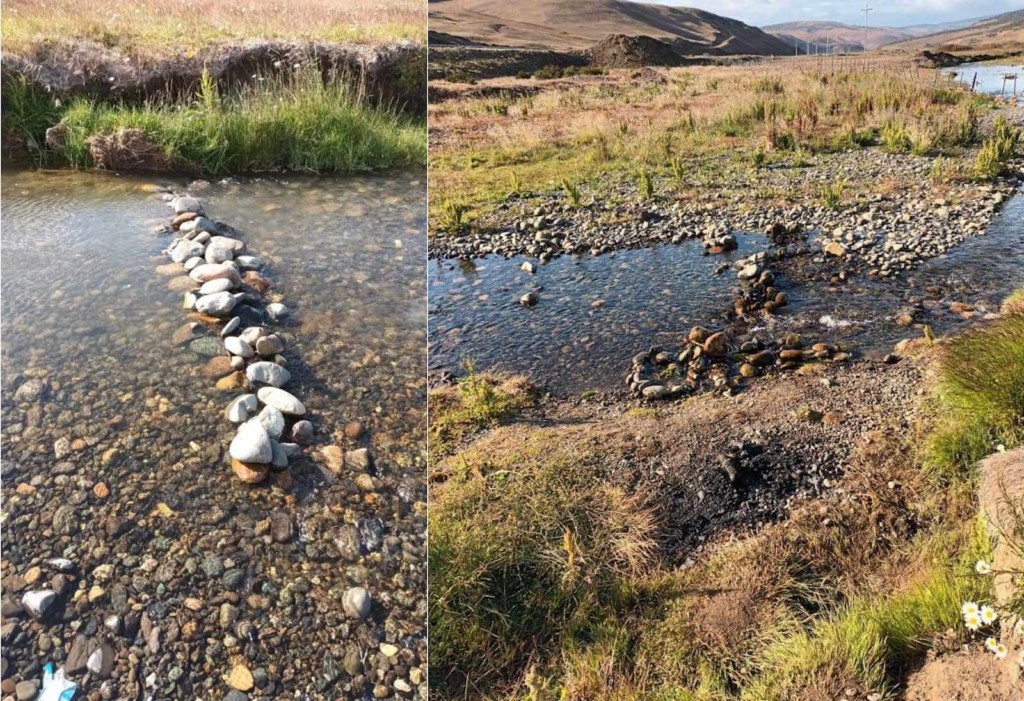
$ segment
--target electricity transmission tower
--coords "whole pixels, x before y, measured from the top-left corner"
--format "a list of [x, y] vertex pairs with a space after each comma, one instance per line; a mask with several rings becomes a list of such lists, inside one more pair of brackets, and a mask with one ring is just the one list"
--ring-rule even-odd
[[866, 1], [865, 5], [862, 9], [865, 18], [864, 23], [864, 39], [862, 51], [865, 53], [867, 52], [868, 30], [868, 13], [872, 11], [873, 8], [870, 7]]

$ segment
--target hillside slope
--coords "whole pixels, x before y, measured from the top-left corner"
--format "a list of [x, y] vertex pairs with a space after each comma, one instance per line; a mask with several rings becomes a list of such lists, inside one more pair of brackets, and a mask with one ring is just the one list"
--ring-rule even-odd
[[761, 28], [767, 32], [780, 37], [790, 37], [801, 42], [810, 42], [821, 46], [825, 46], [826, 34], [830, 44], [837, 44], [840, 50], [861, 50], [865, 42], [868, 49], [914, 38], [916, 34], [906, 30], [892, 27], [868, 27], [866, 34], [863, 26], [856, 26], [827, 21], [795, 21], [769, 25]]
[[893, 44], [885, 49], [913, 51], [926, 50], [952, 52], [990, 52], [994, 51], [1015, 53], [1024, 52], [1024, 10], [1017, 10], [979, 21], [965, 28], [933, 34]]
[[649, 36], [673, 43], [683, 54], [751, 55], [790, 55], [793, 49], [783, 41], [759, 29], [739, 21], [696, 9], [629, 2], [622, 0], [575, 0], [571, 2], [556, 0], [430, 0], [429, 5], [429, 30], [468, 39], [481, 44], [566, 50], [586, 49], [610, 35]]

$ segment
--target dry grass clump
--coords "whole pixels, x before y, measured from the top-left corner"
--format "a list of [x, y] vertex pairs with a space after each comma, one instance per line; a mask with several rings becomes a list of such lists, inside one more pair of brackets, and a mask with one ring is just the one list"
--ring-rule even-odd
[[431, 636], [432, 692], [442, 698], [510, 693], [523, 679], [541, 689], [547, 686], [544, 672], [528, 674], [533, 661], [546, 670], [562, 650], [569, 654], [589, 649], [594, 642], [614, 648], [615, 618], [635, 605], [638, 586], [654, 565], [656, 525], [653, 513], [644, 507], [641, 499], [607, 483], [599, 457], [577, 451], [571, 442], [559, 441], [556, 431], [522, 428], [498, 440], [503, 448], [483, 450], [476, 446], [440, 462], [439, 471], [448, 478], [432, 490], [430, 550], [431, 592], [430, 622]]
[[443, 480], [431, 493], [432, 679], [440, 698], [470, 696], [574, 700], [672, 698], [687, 701], [774, 701], [827, 698], [819, 694], [889, 690], [927, 649], [929, 641], [958, 621], [960, 600], [981, 595], [978, 582], [955, 574], [986, 550], [972, 515], [974, 504], [961, 490], [936, 490], [909, 449], [920, 437], [873, 433], [852, 457], [840, 491], [800, 508], [786, 522], [766, 528], [758, 536], [720, 544], [687, 569], [658, 567], [655, 546], [664, 533], [644, 499], [615, 487], [609, 472], [628, 452], [636, 418], [627, 417], [596, 432], [587, 426], [506, 426], [437, 463]]
[[[630, 179], [640, 168], [682, 190], [673, 165], [686, 158], [690, 171], [698, 171], [711, 161], [726, 156], [747, 162], [806, 161], [809, 154], [879, 146], [896, 153], [956, 157], [979, 142], [978, 123], [987, 99], [908, 71], [903, 64], [872, 66], [870, 70], [830, 73], [817, 70], [815, 62], [794, 62], [756, 67], [714, 67], [661, 69], [656, 80], [631, 80], [623, 71], [597, 77], [578, 77], [538, 93], [518, 94], [511, 87], [499, 97], [457, 97], [430, 107], [432, 139], [431, 178], [438, 188], [482, 211], [506, 198], [509, 175], [513, 170], [527, 192], [554, 191], [566, 171], [582, 183], [611, 174]], [[710, 163], [710, 170], [727, 179], [721, 163]], [[700, 188], [700, 177], [681, 185]]]
[[58, 39], [82, 39], [146, 56], [177, 52], [183, 47], [219, 42], [261, 39], [380, 42], [397, 39], [425, 40], [426, 7], [415, 0], [312, 0], [241, 2], [226, 0], [144, 0], [129, 3], [112, 0], [9, 0], [4, 3], [2, 35], [5, 51], [28, 54], [40, 41]]

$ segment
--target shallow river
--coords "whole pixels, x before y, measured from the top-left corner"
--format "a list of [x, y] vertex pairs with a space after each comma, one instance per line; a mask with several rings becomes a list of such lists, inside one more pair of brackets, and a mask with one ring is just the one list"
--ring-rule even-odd
[[[600, 255], [563, 256], [541, 266], [533, 276], [519, 268], [527, 258], [506, 259], [493, 256], [471, 262], [431, 260], [429, 270], [430, 324], [430, 368], [457, 372], [467, 359], [478, 369], [496, 369], [525, 373], [550, 388], [565, 392], [617, 389], [633, 355], [656, 345], [672, 347], [692, 324], [715, 325], [730, 306], [738, 285], [734, 272], [715, 273], [720, 265], [763, 249], [767, 242], [761, 234], [740, 234], [740, 250], [724, 255], [704, 256], [700, 240]], [[794, 330], [817, 339], [845, 342], [866, 355], [886, 353], [895, 341], [919, 332], [897, 326], [895, 317], [908, 308], [910, 300], [943, 299], [972, 302], [996, 311], [1000, 300], [1024, 282], [1024, 197], [1015, 197], [994, 220], [985, 236], [973, 238], [947, 255], [928, 262], [904, 277], [886, 282], [856, 275], [848, 285], [830, 287], [824, 283], [796, 284], [782, 277], [778, 280], [793, 302], [772, 320], [772, 331]], [[921, 319], [940, 334], [968, 323], [951, 314]], [[518, 297], [533, 289], [540, 296], [537, 307], [520, 307]]]
[[[196, 639], [225, 638], [216, 617], [227, 587], [265, 598], [238, 602], [237, 621], [227, 630], [242, 646], [217, 643], [189, 664], [189, 642], [180, 632], [140, 671], [158, 671], [155, 698], [196, 698], [198, 689], [227, 672], [229, 656], [242, 652], [251, 670], [265, 670], [273, 689], [309, 692], [333, 683], [345, 655], [373, 666], [380, 641], [422, 652], [425, 629], [424, 567], [426, 300], [422, 266], [426, 254], [424, 178], [411, 175], [333, 179], [294, 177], [222, 181], [194, 191], [211, 217], [241, 231], [250, 251], [269, 262], [265, 272], [295, 316], [281, 329], [293, 378], [287, 388], [303, 400], [316, 431], [311, 453], [327, 443], [355, 447], [344, 435], [346, 423], [360, 422], [377, 463], [374, 488], [359, 493], [348, 476], [337, 480], [308, 457], [292, 461], [292, 488], [246, 487], [232, 477], [224, 456], [234, 430], [221, 413], [228, 400], [201, 371], [206, 360], [169, 340], [187, 318], [180, 297], [154, 269], [169, 238], [153, 231], [171, 212], [152, 189], [153, 180], [63, 172], [4, 172], [2, 253], [3, 475], [8, 517], [4, 524], [5, 558], [18, 575], [41, 558], [66, 556], [85, 572], [109, 563], [128, 594], [70, 614], [92, 621], [139, 606], [156, 624], [173, 612], [180, 631], [182, 598], [193, 597], [213, 608], [199, 611]], [[369, 589], [379, 609], [365, 625], [344, 621], [339, 594], [356, 583]], [[359, 561], [339, 559], [339, 528], [358, 523], [372, 543]], [[13, 394], [26, 377], [45, 376], [51, 389], [41, 402], [16, 401]], [[245, 574], [227, 586], [206, 568], [210, 557]], [[258, 523], [271, 517], [291, 523], [292, 537], [272, 539]], [[10, 654], [30, 679], [42, 655], [23, 660], [15, 644]], [[56, 440], [75, 440], [70, 455], [56, 459]], [[51, 635], [70, 640], [72, 628], [57, 625]], [[106, 497], [93, 488], [100, 481], [110, 490]], [[71, 504], [74, 517], [56, 515]]]
[[[975, 92], [997, 96], [1011, 97], [1016, 96], [1017, 102], [1024, 101], [1024, 65], [996, 64], [975, 64], [969, 63], [944, 70], [944, 74], [952, 76], [958, 81], [969, 87], [973, 82]], [[1015, 81], [1012, 76], [1017, 76]]]

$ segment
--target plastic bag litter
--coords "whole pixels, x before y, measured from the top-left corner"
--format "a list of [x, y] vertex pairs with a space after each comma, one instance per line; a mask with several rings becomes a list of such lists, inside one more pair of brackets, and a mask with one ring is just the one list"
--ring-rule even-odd
[[54, 672], [54, 664], [48, 663], [44, 668], [41, 691], [37, 701], [71, 701], [77, 690], [77, 685], [73, 682], [65, 678], [63, 668]]

